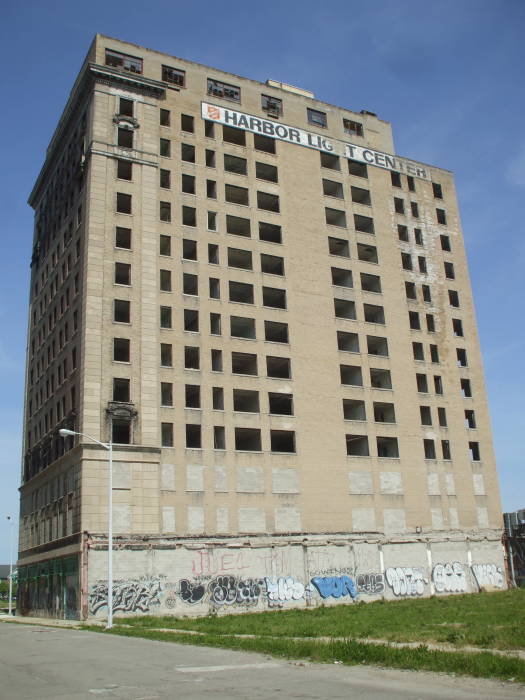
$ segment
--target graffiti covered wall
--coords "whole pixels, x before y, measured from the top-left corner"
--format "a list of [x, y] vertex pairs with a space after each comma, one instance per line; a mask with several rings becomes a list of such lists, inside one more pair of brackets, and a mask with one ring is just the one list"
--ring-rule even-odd
[[[113, 605], [115, 614], [169, 614], [190, 616], [294, 607], [309, 607], [380, 599], [393, 599], [454, 594], [506, 587], [502, 547], [499, 540], [479, 540], [391, 543], [356, 541], [342, 537], [337, 542], [315, 541], [307, 543], [284, 538], [277, 543], [252, 537], [249, 544], [239, 541], [212, 543], [200, 547], [195, 541], [161, 540], [156, 547], [141, 548], [126, 540], [117, 541], [114, 553]], [[106, 572], [107, 552], [103, 542], [94, 540], [89, 551], [88, 570], [88, 607], [90, 617], [107, 616], [107, 583]]]

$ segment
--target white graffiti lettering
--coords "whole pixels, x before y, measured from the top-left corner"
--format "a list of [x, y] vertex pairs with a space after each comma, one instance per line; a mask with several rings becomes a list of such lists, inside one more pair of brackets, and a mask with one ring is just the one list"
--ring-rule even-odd
[[374, 573], [370, 574], [359, 574], [356, 579], [357, 591], [360, 593], [371, 595], [384, 593], [384, 578], [382, 574], [378, 573]]
[[467, 581], [465, 571], [463, 565], [457, 561], [452, 563], [438, 564], [434, 566], [432, 573], [432, 580], [434, 584], [436, 592], [440, 593], [445, 592], [467, 592]]
[[290, 576], [286, 577], [274, 578], [265, 578], [267, 596], [269, 605], [277, 604], [283, 602], [302, 599], [311, 592], [308, 586]]
[[[131, 580], [127, 581], [120, 581], [114, 582], [113, 589], [113, 612], [119, 611], [128, 612], [146, 612], [150, 611], [150, 606], [160, 604], [159, 595], [162, 590], [160, 580]], [[91, 613], [94, 614], [103, 607], [107, 607], [108, 588], [107, 581], [100, 581], [92, 587], [89, 600]]]
[[423, 577], [423, 573], [420, 569], [412, 567], [392, 567], [386, 569], [385, 575], [388, 585], [392, 588], [394, 595], [402, 597], [407, 596], [421, 596], [424, 591], [424, 587], [427, 582]]
[[480, 588], [488, 586], [502, 588], [504, 584], [504, 580], [502, 568], [497, 566], [494, 564], [474, 564], [472, 567], [473, 574]]

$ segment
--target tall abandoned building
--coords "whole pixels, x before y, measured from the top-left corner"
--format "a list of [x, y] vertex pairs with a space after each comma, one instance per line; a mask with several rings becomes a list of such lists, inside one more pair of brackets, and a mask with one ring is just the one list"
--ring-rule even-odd
[[[36, 214], [31, 281], [19, 561], [20, 612], [82, 618], [107, 615], [108, 452], [89, 438], [113, 444], [114, 611], [185, 614], [373, 599], [379, 597], [430, 595], [505, 586], [499, 494], [477, 331], [452, 173], [395, 155], [390, 125], [369, 111], [355, 112], [316, 100], [312, 93], [272, 80], [261, 83], [97, 34], [73, 88], [29, 200]], [[63, 439], [60, 428], [84, 434]]]

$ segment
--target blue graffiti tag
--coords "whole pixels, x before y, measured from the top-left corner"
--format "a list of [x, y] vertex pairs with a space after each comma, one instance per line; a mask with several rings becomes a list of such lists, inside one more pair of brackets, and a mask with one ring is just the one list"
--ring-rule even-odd
[[330, 597], [337, 598], [343, 597], [348, 595], [352, 598], [357, 597], [357, 590], [354, 581], [345, 575], [344, 576], [334, 577], [316, 577], [312, 578], [312, 582], [319, 592], [319, 593], [322, 598], [326, 598]]

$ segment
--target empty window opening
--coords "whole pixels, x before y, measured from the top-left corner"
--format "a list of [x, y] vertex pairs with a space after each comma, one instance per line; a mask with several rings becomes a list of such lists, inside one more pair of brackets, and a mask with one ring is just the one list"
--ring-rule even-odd
[[173, 406], [173, 384], [166, 382], [161, 382], [161, 406], [169, 407]]
[[331, 270], [332, 284], [336, 286], [352, 288], [353, 286], [353, 281], [352, 274], [351, 270], [348, 270], [340, 268], [332, 267]]
[[215, 138], [215, 123], [208, 120], [205, 120], [204, 125], [204, 129], [205, 137], [207, 138], [211, 138], [211, 139]]
[[388, 357], [388, 345], [387, 338], [383, 337], [373, 336], [367, 336], [367, 351], [369, 355], [374, 355]]
[[433, 182], [432, 184], [433, 192], [434, 197], [437, 198], [442, 199], [443, 197], [442, 187], [441, 184]]
[[130, 323], [130, 301], [124, 300], [114, 299], [114, 321], [124, 323]]
[[363, 386], [362, 369], [360, 366], [347, 365], [341, 364], [340, 367], [340, 374], [341, 384], [351, 386]]
[[287, 343], [289, 342], [288, 328], [288, 324], [279, 322], [269, 321], [264, 321], [265, 335], [265, 340], [270, 342]]
[[123, 402], [127, 403], [130, 402], [130, 380], [125, 378], [113, 378], [113, 385], [112, 400], [116, 402]]
[[259, 179], [276, 183], [278, 182], [278, 171], [277, 167], [273, 165], [260, 162], [255, 163], [256, 178]]
[[228, 251], [228, 266], [241, 269], [253, 270], [252, 257], [252, 252], [247, 250], [238, 249], [229, 247], [227, 253]]
[[411, 213], [414, 218], [419, 218], [419, 208], [417, 203], [416, 202], [412, 202], [410, 203], [411, 209]]
[[116, 206], [116, 210], [118, 213], [131, 214], [132, 212], [132, 196], [128, 194], [122, 193], [117, 193]]
[[362, 421], [366, 421], [366, 412], [365, 405], [364, 401], [360, 400], [348, 399], [343, 399], [342, 403], [343, 405], [343, 415], [345, 420]]
[[257, 355], [248, 353], [232, 352], [232, 373], [237, 374], [255, 376], [257, 375]]
[[439, 357], [439, 353], [438, 346], [434, 344], [430, 344], [430, 350], [431, 362], [434, 363], [438, 363], [440, 362]]
[[194, 145], [182, 143], [181, 146], [181, 160], [186, 162], [195, 163], [196, 161], [196, 150]]
[[398, 443], [397, 438], [393, 437], [382, 437], [378, 436], [376, 439], [377, 443], [377, 451], [378, 457], [389, 458], [399, 458], [399, 454]]
[[455, 279], [455, 274], [454, 267], [453, 263], [449, 262], [444, 262], [444, 266], [445, 276], [448, 279]]
[[220, 280], [217, 278], [209, 278], [209, 295], [211, 299], [220, 299]]
[[185, 132], [194, 133], [194, 117], [186, 114], [181, 114], [181, 130]]
[[197, 242], [193, 240], [189, 239], [183, 239], [182, 244], [182, 255], [183, 259], [189, 260], [193, 260], [193, 261], [197, 260]]
[[358, 231], [370, 234], [374, 234], [375, 232], [373, 219], [371, 217], [363, 216], [358, 214], [354, 214], [354, 228]]
[[415, 283], [411, 282], [405, 282], [405, 288], [406, 298], [412, 300], [416, 300], [417, 298], [416, 291], [416, 287]]
[[373, 246], [357, 243], [357, 251], [359, 260], [378, 264], [377, 247]]
[[392, 388], [391, 375], [389, 370], [376, 368], [370, 368], [370, 376], [371, 384], [372, 388], [381, 389], [386, 389], [391, 390]]
[[356, 320], [356, 307], [355, 302], [351, 300], [339, 299], [335, 298], [334, 301], [334, 310], [336, 318], [340, 318], [352, 320]]
[[250, 225], [250, 220], [245, 218], [238, 217], [230, 215], [226, 215], [226, 227], [227, 233], [240, 236], [249, 237], [251, 236]]
[[166, 329], [172, 328], [172, 308], [168, 306], [160, 306], [160, 327]]
[[115, 284], [125, 285], [129, 286], [131, 283], [131, 265], [126, 263], [116, 262], [114, 270], [114, 280]]
[[344, 211], [325, 207], [325, 214], [326, 224], [341, 227], [346, 227], [346, 215]]
[[234, 173], [242, 175], [247, 175], [247, 160], [244, 158], [236, 156], [229, 154], [224, 154], [224, 167], [225, 171]]
[[223, 125], [223, 141], [241, 146], [246, 146], [246, 140], [245, 131], [228, 126]]
[[460, 367], [467, 367], [468, 365], [467, 353], [465, 349], [461, 348], [456, 348], [457, 360], [457, 365]]
[[346, 434], [346, 448], [348, 456], [369, 456], [368, 436], [364, 435], [350, 435]]
[[447, 224], [446, 211], [442, 209], [436, 208], [436, 214], [437, 222], [440, 224], [445, 225]]
[[440, 236], [441, 248], [443, 251], [450, 252], [451, 250], [450, 237], [447, 235], [441, 234]]
[[396, 197], [394, 197], [394, 208], [395, 212], [399, 214], [403, 214], [405, 213], [405, 209], [404, 200], [400, 198]]
[[164, 256], [171, 256], [171, 238], [169, 235], [161, 234], [159, 240], [159, 255]]
[[263, 286], [262, 289], [263, 306], [274, 308], [286, 309], [286, 291], [282, 289], [274, 288]]
[[198, 276], [193, 274], [187, 273], [183, 273], [183, 294], [198, 296]]
[[212, 387], [212, 406], [214, 410], [224, 410], [224, 391], [222, 387]]
[[184, 369], [199, 370], [200, 368], [200, 348], [193, 346], [184, 346]]
[[374, 415], [374, 421], [382, 423], [396, 423], [395, 408], [393, 403], [375, 402], [373, 403]]
[[257, 206], [259, 209], [276, 212], [280, 212], [279, 196], [259, 191], [257, 191]]
[[391, 181], [392, 186], [394, 186], [400, 188], [402, 187], [401, 175], [399, 172], [395, 171], [390, 171]]
[[402, 252], [401, 255], [402, 268], [405, 270], [411, 271], [413, 268], [412, 258], [410, 254]]
[[264, 135], [254, 134], [253, 141], [254, 139], [254, 148], [259, 151], [274, 154], [276, 153], [276, 140], [273, 138]]
[[271, 378], [286, 379], [291, 379], [291, 362], [289, 358], [278, 357], [274, 356], [267, 356], [266, 358], [267, 376]]
[[432, 421], [431, 408], [428, 406], [420, 406], [420, 411], [421, 425], [426, 426], [432, 426]]
[[207, 226], [208, 230], [215, 231], [217, 230], [217, 214], [216, 212], [208, 211], [207, 214]]
[[425, 459], [435, 460], [436, 458], [435, 442], [431, 439], [424, 439], [423, 441], [424, 453]]
[[187, 174], [182, 174], [181, 178], [182, 182], [182, 193], [195, 194], [195, 177]]
[[209, 78], [207, 80], [207, 89], [208, 95], [238, 102], [240, 102], [240, 87], [217, 80]]
[[120, 179], [132, 181], [132, 163], [129, 161], [121, 160], [117, 160], [117, 178]]
[[343, 128], [344, 132], [353, 136], [357, 136], [361, 137], [364, 135], [362, 123], [352, 120], [343, 118]]
[[172, 362], [172, 344], [161, 343], [160, 347], [161, 361], [161, 367], [172, 367], [173, 363]]
[[214, 442], [214, 450], [226, 450], [225, 435], [225, 428], [222, 426], [214, 426], [213, 430]]
[[[171, 185], [171, 170], [159, 169], [159, 185], [161, 188], [170, 189]], [[185, 191], [184, 188], [184, 181], [183, 184], [183, 191]]]
[[272, 452], [283, 453], [296, 453], [295, 440], [295, 431], [279, 430], [270, 430], [270, 442], [271, 446], [270, 448]]
[[385, 318], [384, 309], [382, 306], [367, 304], [363, 304], [364, 316], [364, 321], [371, 323], [385, 325]]
[[359, 353], [360, 350], [359, 345], [359, 338], [357, 334], [348, 332], [341, 331], [337, 331], [337, 337], [338, 349], [342, 351], [352, 352]]
[[169, 270], [161, 269], [159, 277], [160, 289], [161, 291], [170, 292], [172, 291], [172, 286], [171, 271]]
[[233, 411], [243, 412], [258, 413], [260, 412], [259, 399], [259, 395], [258, 391], [235, 389], [233, 389]]
[[206, 166], [211, 168], [215, 168], [216, 162], [216, 153], [214, 150], [206, 149], [205, 152], [205, 162]]
[[465, 410], [465, 426], [470, 429], [476, 429], [476, 425], [475, 412], [474, 410]]
[[370, 292], [379, 293], [382, 291], [381, 284], [381, 280], [379, 276], [373, 275], [366, 273], [360, 273], [361, 282], [361, 286], [362, 290]]
[[122, 148], [133, 149], [133, 132], [131, 129], [119, 127], [117, 131], [117, 145]]
[[129, 99], [124, 98], [120, 97], [119, 100], [119, 115], [133, 117], [134, 115], [134, 101]]
[[329, 254], [348, 258], [350, 257], [349, 242], [346, 240], [333, 237], [328, 237]]
[[443, 394], [443, 384], [442, 377], [438, 375], [434, 375], [433, 380], [434, 378], [434, 386], [435, 392], [438, 396]]
[[263, 241], [274, 243], [282, 244], [282, 235], [281, 226], [264, 222], [259, 222], [259, 239]]
[[407, 242], [409, 241], [408, 228], [408, 227], [404, 225], [399, 224], [397, 225], [398, 235], [398, 239], [402, 241]]
[[184, 330], [191, 332], [199, 332], [199, 315], [198, 310], [192, 309], [184, 309]]
[[259, 429], [247, 428], [235, 428], [235, 450], [240, 451], [261, 451], [261, 432]]
[[170, 157], [171, 155], [171, 143], [169, 139], [161, 138], [160, 137], [159, 146], [159, 150], [160, 156], [165, 157]]
[[448, 426], [447, 422], [446, 409], [443, 407], [438, 407], [437, 412], [438, 410], [438, 420], [440, 427], [446, 427]]
[[131, 444], [131, 423], [125, 420], [113, 419], [111, 423], [112, 427], [111, 434], [112, 432], [112, 444]]
[[412, 330], [419, 330], [421, 329], [420, 318], [419, 313], [414, 311], [410, 311], [408, 312], [409, 318], [409, 325]]
[[418, 256], [418, 262], [419, 272], [426, 275], [427, 271], [426, 258], [423, 256]]
[[208, 261], [210, 264], [219, 265], [219, 245], [210, 243], [208, 245]]
[[429, 393], [428, 390], [428, 380], [426, 374], [423, 374], [417, 373], [416, 376], [417, 391], [420, 393]]
[[469, 442], [469, 454], [471, 461], [481, 461], [479, 443], [477, 442]]
[[348, 168], [349, 174], [358, 177], [364, 178], [368, 178], [367, 164], [350, 159], [348, 159]]
[[458, 292], [454, 290], [448, 290], [449, 303], [451, 307], [459, 308], [460, 305]]
[[462, 321], [459, 319], [452, 319], [452, 323], [454, 336], [459, 337], [463, 337], [464, 333], [463, 332], [463, 328]]
[[170, 126], [170, 110], [165, 109], [161, 108], [159, 114], [159, 122], [161, 126]]
[[284, 276], [285, 272], [284, 267], [284, 260], [282, 257], [265, 254], [261, 254], [260, 258], [261, 262], [261, 272], [275, 275]]
[[249, 198], [248, 189], [229, 184], [225, 184], [225, 201], [234, 204], [248, 206], [249, 204]]
[[211, 349], [211, 367], [213, 372], [223, 372], [222, 350], [218, 349]]
[[423, 300], [427, 303], [431, 303], [432, 301], [431, 293], [431, 289], [429, 285], [422, 285], [422, 290]]
[[164, 422], [161, 425], [161, 445], [164, 447], [173, 447], [174, 443], [173, 430], [173, 424]]
[[166, 222], [171, 222], [171, 203], [169, 202], [161, 201], [159, 204], [159, 216], [161, 221]]
[[470, 379], [462, 378], [460, 380], [460, 386], [462, 395], [464, 398], [468, 398], [472, 397], [472, 391]]
[[288, 393], [278, 393], [268, 392], [269, 412], [272, 415], [294, 415], [293, 404], [293, 395]]
[[414, 192], [416, 191], [415, 182], [415, 181], [414, 177], [407, 175], [407, 183], [409, 191]]
[[422, 361], [425, 361], [423, 344], [419, 342], [413, 342], [412, 344], [414, 361], [415, 360]]
[[449, 440], [441, 440], [441, 442], [442, 456], [443, 460], [451, 460], [451, 451], [450, 444]]
[[127, 228], [120, 227], [116, 227], [115, 232], [115, 247], [125, 249], [131, 249], [131, 229]]
[[201, 430], [201, 424], [186, 424], [186, 448], [191, 449], [201, 449], [202, 445]]
[[221, 315], [217, 313], [210, 313], [210, 333], [213, 335], [221, 335]]
[[162, 64], [162, 70], [161, 74], [162, 78], [162, 81], [170, 83], [176, 85], [180, 87], [184, 87], [185, 83], [185, 71], [168, 66]]
[[326, 179], [323, 179], [322, 182], [323, 193], [325, 196], [329, 196], [338, 198], [343, 199], [344, 197], [343, 187], [342, 183]]
[[234, 281], [229, 281], [229, 300], [232, 302], [236, 302], [248, 304], [254, 304], [254, 292], [253, 285]]
[[201, 408], [200, 389], [200, 385], [185, 385], [185, 408]]
[[184, 206], [182, 208], [182, 225], [196, 227], [197, 225], [196, 209], [192, 207]]
[[434, 315], [432, 314], [426, 314], [426, 321], [427, 331], [430, 332], [435, 332], [436, 329]]
[[255, 320], [250, 318], [231, 316], [230, 319], [230, 333], [232, 337], [251, 339], [256, 339]]
[[420, 246], [424, 246], [424, 241], [422, 231], [420, 228], [414, 228], [414, 233], [415, 243]]
[[325, 168], [340, 171], [340, 161], [339, 156], [334, 155], [329, 153], [327, 153], [320, 151], [320, 157], [321, 167]]
[[117, 362], [121, 362], [130, 363], [130, 340], [125, 338], [113, 338], [113, 361]]

